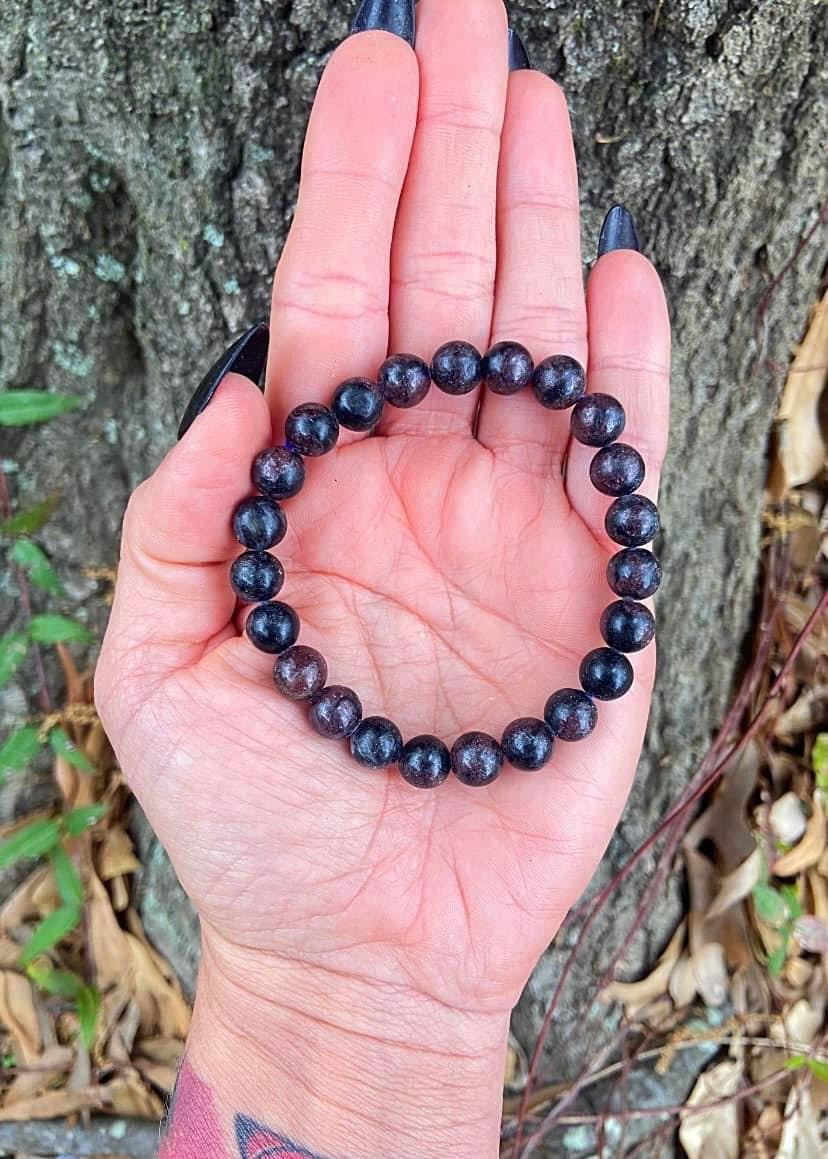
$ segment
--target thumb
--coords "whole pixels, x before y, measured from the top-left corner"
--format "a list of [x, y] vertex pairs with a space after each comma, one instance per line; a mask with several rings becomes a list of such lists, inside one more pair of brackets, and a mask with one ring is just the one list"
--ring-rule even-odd
[[232, 534], [231, 517], [235, 505], [251, 492], [250, 465], [256, 454], [271, 442], [271, 419], [266, 400], [251, 380], [232, 372], [226, 375], [209, 403], [151, 477], [139, 486], [130, 500], [124, 520], [119, 571], [112, 613], [99, 664], [99, 682], [105, 685], [110, 672], [121, 674], [130, 656], [139, 655], [142, 674], [157, 676], [196, 662], [210, 642], [230, 624], [237, 602], [228, 582], [228, 562], [240, 550]]

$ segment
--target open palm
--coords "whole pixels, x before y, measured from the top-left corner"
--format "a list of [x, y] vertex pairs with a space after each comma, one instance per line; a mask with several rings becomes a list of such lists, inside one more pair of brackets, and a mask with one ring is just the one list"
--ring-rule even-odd
[[[215, 398], [129, 506], [116, 601], [98, 673], [97, 702], [126, 772], [197, 907], [214, 951], [271, 955], [403, 984], [456, 1007], [506, 1010], [592, 872], [617, 822], [640, 752], [652, 687], [654, 648], [634, 657], [636, 680], [627, 698], [600, 707], [598, 727], [578, 745], [558, 742], [551, 762], [538, 773], [505, 772], [484, 790], [451, 780], [433, 792], [416, 791], [393, 770], [374, 772], [355, 765], [344, 744], [325, 742], [310, 730], [303, 706], [280, 699], [271, 682], [272, 662], [246, 640], [226, 572], [235, 552], [229, 515], [249, 489], [250, 460], [281, 437], [286, 413], [300, 401], [328, 401], [336, 383], [354, 374], [373, 376], [389, 349], [429, 356], [446, 339], [463, 338], [481, 347], [507, 337], [525, 343], [537, 358], [566, 352], [588, 365], [590, 388], [619, 396], [628, 412], [626, 437], [648, 462], [647, 494], [654, 498], [666, 438], [669, 335], [661, 289], [650, 264], [631, 249], [605, 255], [582, 290], [576, 170], [565, 104], [557, 85], [534, 71], [506, 73], [504, 12], [499, 0], [452, 4], [423, 0], [418, 9], [418, 60], [404, 42], [381, 32], [356, 36], [335, 52], [322, 81], [308, 134], [299, 207], [275, 280], [266, 396], [240, 375], [228, 375]], [[368, 713], [394, 718], [405, 737], [431, 732], [449, 742], [471, 728], [498, 735], [516, 716], [540, 716], [552, 690], [576, 686], [580, 658], [599, 643], [598, 619], [609, 598], [604, 572], [613, 547], [602, 528], [607, 502], [588, 483], [589, 449], [569, 441], [569, 412], [543, 411], [530, 395], [451, 398], [434, 390], [414, 411], [388, 407], [374, 436], [344, 434], [332, 455], [309, 461], [306, 488], [286, 505], [290, 529], [278, 552], [287, 574], [283, 597], [301, 616], [301, 640], [325, 654], [332, 682], [353, 686]]]

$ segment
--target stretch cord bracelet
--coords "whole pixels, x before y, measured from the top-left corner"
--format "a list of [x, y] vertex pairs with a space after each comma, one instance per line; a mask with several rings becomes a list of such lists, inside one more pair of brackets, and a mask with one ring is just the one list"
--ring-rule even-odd
[[[650, 610], [639, 601], [654, 595], [663, 577], [658, 560], [645, 547], [661, 529], [656, 505], [636, 492], [646, 476], [643, 459], [633, 447], [616, 441], [625, 427], [625, 410], [615, 398], [603, 393], [587, 394], [583, 367], [568, 355], [554, 355], [534, 366], [530, 353], [517, 342], [499, 342], [484, 357], [470, 344], [455, 340], [438, 349], [430, 366], [418, 357], [406, 354], [391, 355], [380, 367], [377, 382], [351, 377], [337, 388], [329, 407], [313, 402], [298, 406], [286, 417], [285, 444], [262, 451], [252, 465], [252, 483], [258, 494], [239, 503], [233, 516], [233, 532], [246, 551], [232, 563], [231, 587], [242, 601], [256, 604], [247, 617], [245, 633], [258, 649], [277, 656], [273, 676], [277, 690], [292, 701], [309, 701], [311, 726], [323, 737], [349, 741], [352, 756], [362, 765], [377, 770], [397, 763], [404, 780], [419, 788], [437, 787], [453, 772], [467, 786], [490, 784], [500, 773], [504, 759], [519, 770], [535, 771], [549, 762], [555, 740], [574, 742], [590, 734], [598, 721], [595, 699], [609, 701], [623, 696], [631, 687], [634, 672], [626, 654], [646, 647], [655, 636], [655, 620]], [[340, 428], [369, 433], [379, 422], [385, 405], [410, 408], [423, 400], [433, 384], [449, 395], [464, 395], [482, 384], [496, 395], [513, 395], [529, 385], [542, 407], [559, 411], [571, 407], [571, 434], [579, 443], [598, 448], [588, 472], [597, 491], [615, 498], [604, 518], [608, 536], [624, 548], [611, 558], [606, 571], [610, 588], [618, 597], [601, 615], [600, 629], [607, 646], [588, 652], [579, 668], [580, 689], [562, 688], [548, 697], [543, 718], [523, 717], [509, 723], [499, 741], [477, 730], [461, 735], [450, 749], [436, 736], [419, 735], [405, 743], [395, 723], [381, 716], [363, 717], [362, 701], [350, 687], [327, 683], [328, 665], [318, 650], [296, 643], [301, 626], [297, 614], [288, 604], [274, 599], [284, 584], [284, 567], [268, 551], [284, 538], [288, 525], [280, 502], [298, 494], [305, 481], [304, 458], [324, 455], [336, 446]]]

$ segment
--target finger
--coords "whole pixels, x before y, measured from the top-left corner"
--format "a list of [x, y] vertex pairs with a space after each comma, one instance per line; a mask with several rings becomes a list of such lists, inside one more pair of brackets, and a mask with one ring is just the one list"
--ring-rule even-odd
[[299, 196], [293, 225], [274, 280], [267, 390], [278, 437], [287, 413], [301, 401], [327, 402], [340, 380], [357, 375], [373, 376], [387, 352], [388, 325], [389, 259], [395, 215], [408, 163], [416, 115], [419, 82], [415, 55], [403, 38], [375, 30], [350, 37], [334, 52], [320, 84], [306, 136]]
[[[598, 259], [586, 287], [589, 333], [588, 383], [590, 392], [601, 392], [617, 397], [626, 411], [626, 425], [620, 440], [633, 446], [643, 457], [647, 473], [641, 492], [653, 500], [657, 497], [660, 472], [667, 447], [669, 420], [670, 327], [666, 302], [659, 277], [647, 259], [632, 250], [616, 250]], [[566, 490], [573, 507], [596, 537], [611, 550], [618, 550], [605, 532], [604, 517], [612, 499], [596, 491], [589, 479], [589, 466], [598, 449], [570, 440], [566, 470]]]
[[253, 457], [271, 441], [271, 422], [267, 404], [256, 386], [245, 376], [230, 374], [224, 379], [212, 401], [156, 470], [132, 495], [124, 521], [118, 582], [103, 658], [125, 654], [140, 644], [153, 643], [146, 651], [156, 669], [172, 669], [199, 658], [206, 643], [231, 624], [236, 602], [228, 581], [228, 561], [241, 550], [233, 537], [230, 520], [235, 505], [251, 491], [250, 466]]
[[[563, 91], [549, 78], [531, 70], [511, 73], [501, 152], [498, 192], [498, 269], [492, 341], [515, 340], [528, 347], [537, 361], [553, 354], [568, 354], [583, 364], [586, 359], [586, 317], [580, 249], [577, 171], [569, 118]], [[508, 398], [484, 391], [477, 438], [495, 454], [526, 470], [548, 473], [560, 468], [569, 435], [568, 411], [543, 410], [530, 389]]]
[[[391, 350], [419, 355], [428, 361], [442, 343], [458, 338], [484, 348], [490, 331], [495, 268], [495, 201], [498, 158], [507, 79], [507, 27], [503, 0], [421, 0], [418, 10], [417, 49], [421, 72], [420, 106], [409, 171], [402, 196], [392, 251]], [[381, 430], [386, 433], [453, 430], [470, 431], [479, 392], [452, 398], [434, 388], [416, 410], [386, 408]]]

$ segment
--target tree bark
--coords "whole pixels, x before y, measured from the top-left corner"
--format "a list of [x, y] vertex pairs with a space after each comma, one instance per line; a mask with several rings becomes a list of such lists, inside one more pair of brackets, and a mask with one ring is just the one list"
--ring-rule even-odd
[[[321, 68], [347, 28], [351, 5], [316, 2], [146, 0], [6, 0], [0, 31], [0, 381], [4, 386], [53, 387], [87, 394], [89, 407], [56, 425], [20, 434], [6, 448], [21, 501], [58, 488], [64, 502], [43, 534], [90, 622], [99, 626], [106, 613], [82, 567], [114, 563], [120, 518], [130, 487], [151, 470], [174, 438], [177, 420], [197, 379], [228, 338], [268, 312], [270, 279], [291, 218], [304, 128]], [[808, 0], [771, 4], [737, 0], [514, 0], [510, 11], [535, 63], [567, 88], [581, 169], [584, 251], [592, 256], [602, 215], [618, 199], [636, 214], [643, 243], [665, 279], [675, 325], [673, 430], [663, 495], [665, 587], [659, 598], [660, 677], [645, 754], [629, 808], [599, 876], [603, 880], [644, 838], [694, 767], [721, 715], [743, 656], [754, 599], [767, 438], [786, 355], [801, 330], [824, 256], [824, 231], [787, 265], [818, 214], [824, 188], [826, 26], [820, 5]], [[612, 930], [635, 906], [639, 880], [618, 895], [607, 921], [588, 939], [551, 1044], [552, 1069], [566, 1075], [577, 1062], [578, 1043], [565, 1045], [567, 1021], [612, 948]], [[191, 962], [195, 926], [163, 910], [172, 882], [162, 856], [151, 853], [144, 910], [147, 925], [179, 963]], [[521, 1037], [531, 1040], [560, 967], [562, 949], [549, 952], [527, 989], [514, 1023]], [[659, 949], [679, 903], [671, 891], [626, 962], [641, 969]]]

